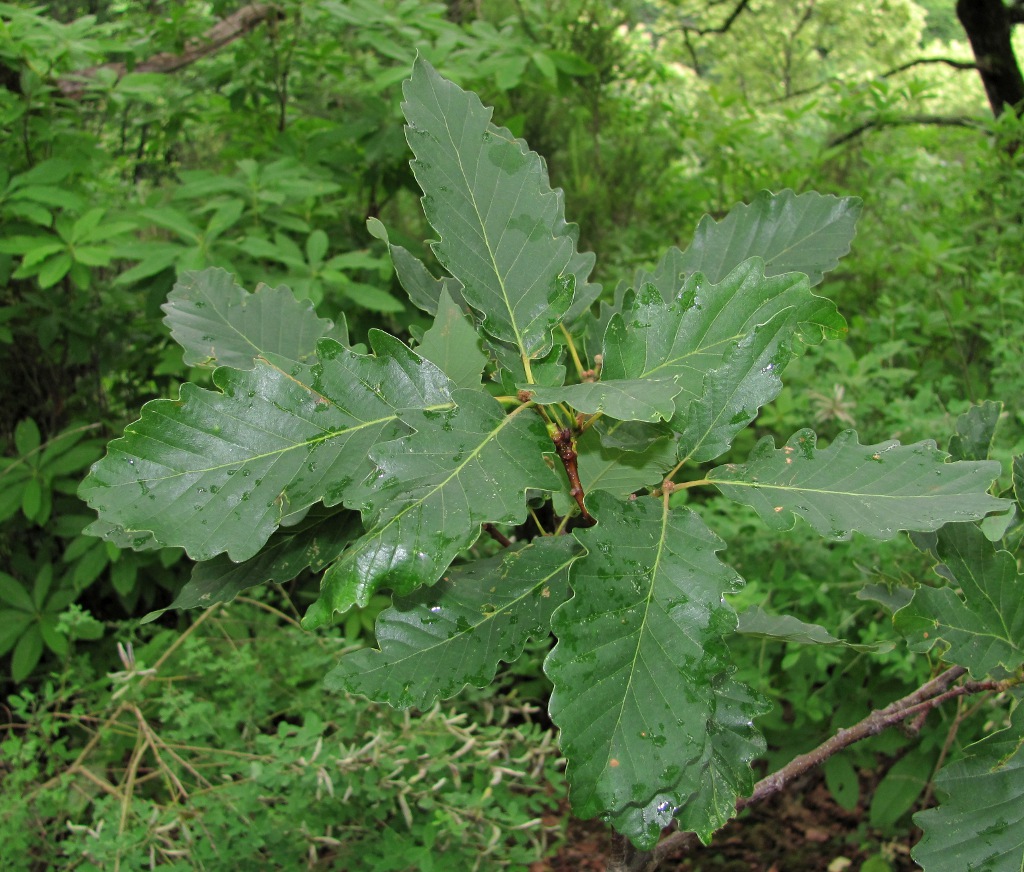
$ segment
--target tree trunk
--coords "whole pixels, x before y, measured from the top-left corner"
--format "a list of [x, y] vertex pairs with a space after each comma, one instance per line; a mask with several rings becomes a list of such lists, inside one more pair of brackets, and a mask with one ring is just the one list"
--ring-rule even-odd
[[1012, 28], [1020, 19], [1019, 9], [1006, 6], [1002, 0], [957, 0], [956, 12], [970, 42], [993, 113], [997, 118], [1008, 107], [1019, 116], [1024, 114], [1024, 79], [1011, 43]]

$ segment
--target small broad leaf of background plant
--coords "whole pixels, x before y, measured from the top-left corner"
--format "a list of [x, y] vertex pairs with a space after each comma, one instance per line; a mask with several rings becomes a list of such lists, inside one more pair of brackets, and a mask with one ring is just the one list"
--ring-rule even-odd
[[451, 568], [440, 583], [394, 602], [378, 616], [375, 632], [379, 650], [366, 649], [347, 655], [325, 680], [328, 689], [348, 690], [397, 707], [428, 708], [436, 698], [448, 699], [468, 684], [482, 688], [492, 681], [500, 661], [511, 662], [519, 657], [529, 636], [548, 635], [551, 612], [568, 597], [568, 567], [582, 550], [571, 537], [547, 537], [489, 559]]
[[941, 801], [938, 807], [914, 815], [914, 821], [924, 832], [924, 836], [912, 850], [912, 857], [928, 872], [963, 872], [970, 869], [979, 872], [1019, 872], [1024, 866], [1024, 706], [1018, 702], [1009, 727], [967, 748], [966, 758], [948, 765], [939, 773], [935, 785]]
[[107, 456], [95, 465], [78, 492], [99, 514], [101, 520], [128, 532], [150, 532], [161, 545], [182, 545], [193, 559], [206, 560], [224, 551], [236, 562], [254, 556], [285, 517], [322, 500], [327, 505], [338, 504], [373, 468], [367, 457], [371, 446], [408, 431], [398, 418], [398, 408], [450, 406], [449, 382], [442, 372], [386, 333], [370, 332], [375, 355], [361, 356], [328, 339], [318, 343], [318, 363], [311, 367], [271, 357], [260, 358], [249, 373], [223, 367], [214, 372], [215, 392], [184, 384], [178, 400], [157, 400], [144, 405], [141, 419], [127, 427], [123, 437], [110, 443]]
[[477, 96], [440, 77], [424, 59], [417, 58], [411, 78], [404, 83], [407, 140], [414, 153], [413, 170], [424, 193], [422, 203], [427, 219], [441, 237], [432, 246], [440, 264], [462, 283], [464, 299], [484, 316], [483, 327], [493, 338], [512, 344], [525, 359], [541, 356], [551, 347], [550, 330], [561, 320], [573, 302], [574, 279], [564, 273], [575, 248], [562, 215], [559, 199], [549, 186], [542, 159], [523, 144], [490, 123], [492, 111], [484, 107]]
[[[624, 502], [598, 491], [588, 498], [598, 526], [574, 533], [589, 553], [574, 564], [570, 579], [574, 596], [555, 612], [551, 626], [558, 640], [544, 667], [555, 687], [548, 710], [561, 731], [562, 750], [567, 757], [573, 810], [582, 817], [623, 811], [628, 806], [644, 807], [657, 795], [672, 808], [680, 806], [700, 785], [700, 773], [716, 705], [713, 682], [726, 668], [728, 653], [722, 638], [735, 627], [735, 615], [722, 597], [741, 583], [737, 575], [715, 556], [723, 544], [689, 508], [669, 510], [666, 499], [643, 498]], [[616, 821], [639, 846], [653, 844], [646, 823], [628, 815]]]
[[854, 431], [844, 431], [825, 449], [816, 448], [816, 435], [809, 429], [799, 431], [779, 450], [770, 436], [759, 441], [746, 464], [719, 466], [707, 476], [727, 497], [753, 507], [770, 526], [783, 531], [792, 528], [795, 515], [800, 515], [821, 535], [838, 540], [849, 539], [853, 531], [878, 539], [891, 539], [900, 530], [934, 530], [947, 523], [981, 518], [989, 512], [1005, 509], [1006, 501], [990, 496], [986, 491], [1000, 471], [998, 462], [946, 462], [947, 455], [929, 441], [903, 446], [894, 440], [870, 446], [860, 445]]
[[[318, 340], [333, 333], [334, 326], [331, 321], [319, 318], [309, 301], [299, 302], [287, 287], [271, 288], [261, 283], [252, 294], [246, 291], [223, 269], [213, 269], [184, 273], [173, 288], [162, 308], [166, 314], [164, 321], [176, 342], [184, 349], [184, 360], [187, 365], [223, 365], [242, 370], [251, 370], [257, 357], [264, 354], [273, 355], [293, 361], [308, 363], [314, 358]], [[344, 329], [335, 337], [345, 340]]]
[[557, 490], [559, 481], [542, 457], [551, 444], [541, 419], [526, 405], [507, 415], [496, 400], [477, 390], [458, 390], [453, 395], [456, 405], [450, 409], [404, 413], [403, 420], [415, 431], [410, 436], [377, 446], [371, 454], [377, 470], [360, 492], [361, 509], [367, 530], [323, 576], [320, 598], [309, 608], [302, 625], [312, 629], [357, 604], [365, 606], [372, 594], [382, 585], [402, 595], [422, 585], [435, 583], [458, 553], [474, 543], [484, 522], [517, 524], [526, 519], [526, 489]]
[[961, 590], [962, 597], [950, 587], [918, 587], [910, 603], [894, 615], [895, 627], [908, 638], [912, 650], [927, 651], [936, 643], [944, 645], [943, 659], [967, 667], [975, 677], [983, 677], [1000, 666], [1011, 671], [1024, 664], [1024, 578], [1018, 572], [1017, 562], [1009, 552], [997, 549], [974, 524], [948, 524], [937, 532], [936, 552], [944, 570], [942, 574]]
[[862, 202], [855, 198], [842, 198], [810, 192], [797, 195], [789, 189], [777, 194], [761, 191], [750, 204], [735, 206], [721, 222], [707, 216], [701, 219], [688, 250], [670, 249], [652, 273], [641, 273], [636, 286], [651, 280], [667, 300], [671, 299], [687, 276], [700, 271], [712, 282], [719, 282], [739, 264], [752, 257], [760, 257], [764, 262], [766, 275], [773, 276], [791, 272], [807, 274], [812, 286], [821, 282], [824, 273], [834, 268], [840, 258], [849, 252]]

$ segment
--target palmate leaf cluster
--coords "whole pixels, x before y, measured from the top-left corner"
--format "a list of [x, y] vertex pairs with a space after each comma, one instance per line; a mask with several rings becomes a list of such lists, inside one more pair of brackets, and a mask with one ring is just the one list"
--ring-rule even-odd
[[[91, 531], [127, 547], [181, 546], [199, 563], [174, 607], [224, 602], [249, 585], [293, 577], [306, 568], [322, 573], [320, 593], [303, 624], [316, 629], [385, 589], [395, 597], [376, 624], [377, 649], [352, 652], [328, 675], [327, 684], [399, 706], [426, 707], [468, 685], [483, 686], [534, 637], [556, 639], [545, 666], [554, 687], [549, 712], [560, 729], [575, 812], [604, 818], [639, 845], [650, 847], [673, 817], [707, 841], [753, 785], [749, 764], [764, 748], [752, 720], [765, 708], [757, 694], [734, 679], [726, 639], [738, 626], [727, 598], [743, 581], [719, 556], [725, 545], [677, 492], [702, 483], [754, 508], [772, 528], [788, 529], [799, 515], [826, 538], [891, 537], [900, 529], [932, 533], [948, 522], [978, 520], [1006, 505], [987, 493], [1000, 467], [983, 459], [950, 460], [931, 443], [862, 445], [851, 431], [820, 449], [811, 430], [799, 431], [780, 448], [768, 437], [745, 463], [708, 468], [782, 388], [781, 373], [803, 347], [845, 334], [836, 306], [810, 290], [849, 248], [860, 203], [816, 194], [764, 193], [717, 222], [705, 218], [686, 252], [674, 248], [610, 302], [589, 278], [595, 256], [577, 251], [577, 228], [565, 220], [563, 192], [551, 189], [543, 160], [507, 130], [496, 126], [481, 102], [418, 60], [404, 90], [407, 134], [425, 213], [438, 237], [432, 251], [447, 274], [440, 279], [373, 220], [369, 230], [388, 244], [398, 277], [413, 303], [435, 318], [415, 348], [381, 331], [370, 330], [367, 348], [352, 347], [344, 325], [324, 320], [282, 288], [242, 289], [222, 270], [186, 274], [168, 298], [165, 321], [190, 363], [214, 365], [213, 390], [185, 384], [177, 398], [149, 402], [85, 480], [80, 493], [100, 515]], [[488, 533], [503, 546], [495, 556], [474, 558], [469, 549]]]

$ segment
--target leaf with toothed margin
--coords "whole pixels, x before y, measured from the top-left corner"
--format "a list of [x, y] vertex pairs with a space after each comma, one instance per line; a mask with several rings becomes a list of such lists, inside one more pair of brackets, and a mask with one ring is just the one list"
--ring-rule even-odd
[[462, 295], [462, 284], [452, 277], [435, 278], [422, 261], [402, 246], [391, 243], [385, 226], [376, 218], [371, 217], [367, 221], [366, 226], [371, 235], [382, 241], [387, 245], [398, 280], [414, 305], [431, 315], [436, 315], [441, 294], [445, 291], [460, 308], [466, 305]]
[[672, 299], [688, 276], [700, 271], [712, 282], [720, 281], [738, 265], [753, 256], [764, 260], [766, 274], [770, 276], [796, 272], [806, 274], [812, 287], [849, 252], [861, 206], [861, 200], [808, 192], [798, 195], [788, 189], [776, 194], [763, 190], [748, 204], [738, 204], [719, 222], [705, 215], [699, 223], [690, 246], [683, 252], [673, 246], [651, 273], [638, 272], [635, 287], [649, 282], [656, 286], [666, 300]]
[[721, 366], [711, 370], [705, 377], [702, 396], [681, 407], [672, 421], [673, 428], [679, 432], [678, 455], [680, 461], [707, 462], [724, 454], [730, 447], [734, 438], [756, 417], [760, 408], [774, 399], [782, 389], [781, 372], [793, 356], [790, 350], [793, 331], [799, 329], [783, 313], [764, 324], [756, 327], [727, 355]]
[[424, 59], [416, 58], [411, 78], [403, 84], [407, 139], [415, 155], [412, 168], [424, 195], [421, 200], [426, 218], [441, 238], [431, 245], [440, 264], [463, 284], [463, 298], [483, 316], [483, 329], [494, 338], [512, 345], [525, 360], [545, 355], [551, 346], [551, 330], [561, 321], [573, 303], [576, 274], [569, 264], [575, 253], [573, 235], [565, 221], [559, 196], [550, 187], [543, 161], [522, 142], [491, 123], [492, 110], [484, 107], [477, 96], [442, 78]]
[[735, 816], [737, 800], [750, 794], [754, 784], [754, 775], [750, 764], [765, 751], [766, 743], [751, 721], [770, 710], [771, 704], [742, 684], [731, 679], [721, 678], [715, 682], [715, 715], [709, 726], [709, 739], [700, 765], [703, 771], [697, 788], [678, 809], [671, 793], [659, 793], [646, 804], [628, 806], [621, 811], [604, 817], [605, 821], [631, 840], [639, 850], [650, 850], [660, 841], [662, 830], [676, 820], [680, 830], [695, 832], [703, 844], [709, 844], [713, 833]]
[[990, 674], [999, 666], [1011, 672], [1024, 664], [1024, 577], [1018, 571], [1017, 561], [1011, 553], [996, 548], [974, 524], [947, 524], [936, 533], [936, 556], [941, 562], [943, 576], [960, 589], [960, 596], [950, 587], [918, 587], [910, 603], [895, 613], [894, 624], [907, 638], [913, 651], [928, 651], [937, 643], [944, 648], [943, 660], [964, 666], [978, 679]]
[[211, 268], [206, 270], [183, 273], [161, 307], [165, 311], [164, 323], [171, 331], [172, 338], [184, 348], [184, 362], [188, 365], [229, 366], [236, 369], [252, 370], [261, 355], [274, 355], [280, 358], [303, 363], [314, 363], [317, 341], [325, 337], [338, 338], [347, 344], [347, 332], [343, 324], [336, 332], [331, 321], [319, 318], [309, 301], [300, 302], [286, 286], [271, 288], [261, 283], [252, 294], [244, 290], [225, 269]]
[[747, 464], [718, 466], [707, 477], [727, 497], [753, 507], [768, 524], [778, 530], [790, 530], [799, 514], [819, 533], [831, 539], [846, 540], [856, 531], [876, 539], [891, 539], [900, 531], [932, 531], [949, 522], [975, 520], [1006, 508], [1006, 502], [986, 493], [1001, 469], [997, 462], [946, 462], [948, 456], [929, 441], [904, 446], [895, 440], [868, 446], [861, 445], [854, 430], [842, 431], [826, 449], [817, 449], [815, 432], [807, 429], [799, 431], [779, 450], [769, 435], [754, 447]]
[[441, 582], [397, 600], [377, 617], [375, 635], [380, 650], [364, 649], [345, 656], [325, 680], [328, 689], [345, 690], [402, 708], [413, 706], [426, 710], [437, 698], [448, 699], [467, 685], [483, 688], [492, 681], [500, 661], [511, 662], [519, 657], [529, 636], [548, 635], [551, 612], [568, 597], [568, 567], [583, 551], [571, 536], [546, 537], [486, 560], [450, 568]]
[[688, 508], [668, 509], [667, 500], [646, 497], [624, 502], [598, 491], [587, 497], [598, 526], [573, 533], [589, 553], [574, 564], [569, 578], [575, 595], [555, 612], [551, 626], [558, 640], [544, 667], [554, 687], [548, 712], [561, 731], [561, 745], [568, 762], [570, 797], [575, 813], [582, 817], [618, 813], [630, 806], [644, 806], [662, 792], [673, 807], [681, 805], [700, 785], [700, 770], [716, 708], [713, 680], [728, 668], [729, 654], [723, 637], [735, 629], [735, 615], [723, 595], [737, 589], [742, 580], [715, 556], [724, 543]]
[[267, 355], [247, 373], [221, 366], [212, 376], [217, 392], [185, 384], [178, 400], [157, 400], [144, 405], [141, 419], [127, 426], [124, 436], [110, 443], [107, 455], [95, 464], [78, 492], [98, 512], [100, 522], [124, 533], [150, 534], [160, 545], [181, 545], [194, 560], [207, 560], [224, 551], [235, 562], [255, 556], [284, 519], [316, 503], [337, 504], [374, 469], [367, 456], [373, 445], [409, 432], [398, 416], [403, 408], [451, 408], [450, 383], [441, 371], [389, 334], [371, 330], [370, 339], [375, 355], [359, 355], [331, 340], [320, 340], [316, 365], [306, 366]]
[[409, 436], [376, 446], [370, 456], [378, 468], [357, 494], [367, 532], [324, 573], [319, 599], [311, 605], [302, 622], [306, 628], [316, 628], [355, 605], [365, 606], [377, 588], [389, 588], [400, 596], [436, 582], [457, 554], [474, 543], [484, 522], [519, 524], [526, 519], [526, 490], [554, 491], [559, 487], [557, 478], [542, 456], [552, 445], [542, 420], [529, 406], [520, 406], [507, 415], [498, 402], [479, 390], [459, 390], [452, 393], [456, 406], [445, 410], [409, 411], [402, 419], [414, 432]]
[[962, 872], [967, 869], [982, 872], [1020, 872], [1024, 867], [1024, 705], [1018, 701], [1009, 726], [966, 748], [965, 758], [943, 767], [935, 781], [936, 791], [941, 801], [938, 807], [914, 814], [914, 821], [923, 831], [923, 837], [912, 850], [912, 857], [927, 872]]
[[[843, 334], [846, 324], [831, 302], [810, 292], [805, 275], [764, 276], [761, 262], [755, 258], [739, 266], [718, 284], [710, 284], [700, 274], [689, 278], [676, 297], [666, 304], [658, 290], [649, 284], [625, 298], [622, 312], [612, 316], [605, 331], [601, 382], [624, 380], [650, 385], [665, 384], [678, 387], [673, 401], [677, 413], [672, 420], [673, 429], [684, 432], [691, 427], [686, 444], [699, 447], [706, 437], [712, 445], [729, 436], [732, 419], [768, 393], [758, 380], [761, 369], [778, 370], [805, 346]], [[709, 373], [718, 369], [725, 383], [720, 390], [709, 382]]]

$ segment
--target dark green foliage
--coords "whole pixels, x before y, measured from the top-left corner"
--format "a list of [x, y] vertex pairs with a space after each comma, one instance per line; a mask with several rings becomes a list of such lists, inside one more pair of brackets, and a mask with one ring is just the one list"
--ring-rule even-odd
[[[813, 431], [800, 431], [780, 450], [770, 438], [758, 443], [748, 463], [690, 472], [693, 461], [721, 455], [780, 388], [779, 374], [805, 347], [842, 334], [845, 324], [830, 302], [810, 293], [808, 276], [765, 269], [782, 254], [818, 277], [850, 247], [856, 203], [811, 195], [767, 195], [703, 230], [691, 250], [722, 276], [715, 284], [673, 252], [606, 317], [600, 357], [584, 350], [597, 320], [588, 312], [587, 268], [540, 157], [491, 121], [482, 104], [419, 59], [404, 89], [408, 136], [427, 217], [441, 238], [432, 245], [462, 303], [413, 268], [411, 296], [436, 316], [416, 349], [373, 330], [365, 356], [322, 334], [308, 311], [280, 305], [281, 291], [243, 295], [217, 271], [192, 274], [173, 297], [237, 315], [200, 316], [206, 357], [231, 360], [214, 371], [214, 392], [184, 385], [177, 401], [154, 400], [94, 467], [80, 490], [116, 539], [183, 547], [194, 558], [252, 559], [279, 526], [286, 528], [317, 502], [359, 511], [363, 529], [323, 572], [319, 599], [305, 612], [304, 626], [318, 628], [387, 588], [400, 599], [378, 617], [378, 651], [349, 654], [328, 683], [400, 706], [421, 705], [491, 679], [500, 661], [516, 658], [530, 637], [557, 637], [544, 668], [554, 687], [548, 711], [560, 730], [574, 810], [585, 817], [600, 815], [642, 848], [652, 847], [676, 813], [706, 841], [753, 784], [748, 765], [764, 745], [750, 725], [766, 706], [737, 680], [726, 639], [738, 626], [727, 596], [743, 582], [716, 554], [725, 546], [694, 510], [673, 500], [674, 492], [713, 482], [725, 496], [751, 504], [771, 526], [787, 529], [799, 513], [825, 538], [847, 539], [853, 531], [884, 541], [901, 529], [929, 533], [952, 521], [979, 520], [1010, 505], [986, 493], [1000, 467], [986, 460], [953, 460], [932, 443], [861, 445], [851, 430], [819, 450]], [[266, 306], [296, 322], [283, 324], [284, 353], [262, 348]], [[503, 558], [472, 559], [482, 529], [509, 549]], [[600, 432], [618, 429], [597, 471], [586, 459], [601, 450]], [[560, 546], [558, 537], [573, 528], [577, 545]], [[209, 591], [211, 598], [235, 595], [231, 584]], [[517, 548], [502, 530], [535, 541]], [[194, 330], [179, 332], [187, 347], [197, 346]], [[631, 428], [657, 426], [653, 439]]]

